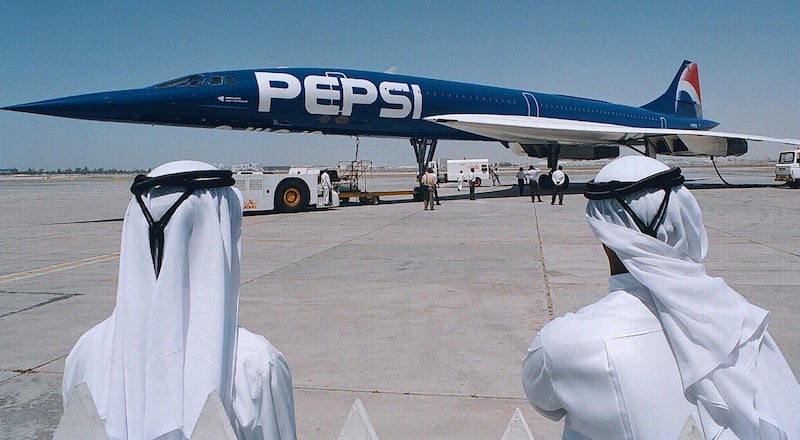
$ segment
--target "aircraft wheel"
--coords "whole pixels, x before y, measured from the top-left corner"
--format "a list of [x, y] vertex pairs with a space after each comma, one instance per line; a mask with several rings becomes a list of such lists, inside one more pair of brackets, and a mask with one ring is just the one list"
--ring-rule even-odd
[[276, 196], [275, 205], [277, 210], [281, 212], [295, 212], [300, 210], [304, 207], [308, 205], [309, 193], [302, 181], [287, 181], [280, 184], [276, 191]]
[[380, 201], [378, 196], [375, 196], [371, 198], [371, 204], [376, 205], [377, 205], [381, 202]]

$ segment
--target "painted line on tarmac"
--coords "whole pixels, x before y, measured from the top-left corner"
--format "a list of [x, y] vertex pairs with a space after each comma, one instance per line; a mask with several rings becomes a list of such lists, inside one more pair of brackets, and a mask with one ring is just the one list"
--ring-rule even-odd
[[432, 397], [446, 397], [497, 400], [527, 401], [525, 397], [505, 396], [497, 396], [473, 394], [452, 393], [423, 392], [390, 390], [368, 389], [338, 388], [334, 387], [318, 387], [299, 385], [293, 385], [295, 390], [338, 392], [364, 394], [375, 394], [398, 395]]
[[554, 320], [554, 310], [549, 279], [544, 250], [538, 218], [538, 213], [536, 209], [536, 205], [535, 202], [533, 206], [534, 216], [534, 220], [537, 236], [539, 254], [539, 258], [542, 269], [544, 283], [545, 295], [547, 304], [548, 316], [550, 320]]
[[9, 281], [16, 280], [37, 276], [70, 269], [82, 266], [119, 258], [119, 252], [110, 254], [102, 255], [74, 261], [41, 268], [28, 271], [21, 272], [0, 276], [0, 283]]

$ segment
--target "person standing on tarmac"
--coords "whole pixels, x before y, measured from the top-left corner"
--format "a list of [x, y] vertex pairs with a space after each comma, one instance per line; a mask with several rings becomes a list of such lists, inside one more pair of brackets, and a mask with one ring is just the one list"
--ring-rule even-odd
[[551, 205], [555, 203], [556, 197], [558, 197], [559, 201], [559, 205], [563, 205], [563, 201], [564, 193], [568, 185], [568, 179], [567, 175], [563, 171], [563, 167], [559, 165], [557, 170], [553, 171], [551, 175], [553, 186], [553, 190], [552, 194]]
[[465, 181], [465, 176], [463, 172], [463, 170], [459, 170], [458, 179], [457, 177], [458, 183], [458, 191], [461, 191], [463, 187], [464, 179]]
[[519, 167], [519, 171], [516, 174], [516, 176], [518, 184], [519, 195], [522, 196], [524, 192], [525, 178], [525, 172], [524, 172], [522, 167]]
[[540, 190], [538, 182], [539, 176], [541, 171], [537, 168], [530, 164], [528, 171], [525, 172], [525, 176], [528, 180], [531, 198], [532, 202], [536, 202], [535, 198], [538, 198], [538, 202], [543, 202], [540, 196]]
[[323, 170], [320, 176], [320, 184], [323, 190], [323, 194], [324, 206], [330, 206], [332, 203], [331, 193], [332, 185], [330, 177], [327, 169]]
[[471, 168], [470, 171], [468, 178], [469, 180], [469, 192], [470, 194], [469, 199], [471, 200], [475, 200], [475, 189], [477, 182], [477, 176], [474, 168]]
[[423, 187], [425, 192], [424, 197], [424, 202], [425, 210], [429, 209], [434, 211], [434, 201], [437, 182], [437, 179], [433, 172], [432, 168], [427, 168], [426, 173], [422, 176], [421, 183]]
[[492, 186], [498, 186], [500, 185], [499, 180], [498, 176], [497, 178], [496, 170], [490, 167], [489, 168], [489, 174]]

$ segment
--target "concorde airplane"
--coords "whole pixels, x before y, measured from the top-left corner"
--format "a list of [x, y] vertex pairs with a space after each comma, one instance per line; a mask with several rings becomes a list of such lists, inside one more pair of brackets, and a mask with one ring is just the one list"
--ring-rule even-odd
[[411, 140], [421, 175], [426, 163], [432, 160], [438, 139], [496, 141], [520, 155], [548, 159], [548, 166], [553, 169], [559, 159], [596, 159], [617, 157], [620, 146], [628, 146], [653, 157], [657, 154], [715, 156], [741, 155], [747, 151], [749, 141], [767, 141], [800, 145], [800, 140], [709, 131], [719, 123], [703, 118], [697, 63], [684, 61], [668, 88], [660, 97], [640, 107], [628, 106], [590, 99], [393, 74], [353, 70], [314, 68], [277, 68], [213, 72], [190, 75], [145, 88], [87, 94], [4, 107], [6, 110], [101, 121], [287, 133], [300, 132], [338, 135], [407, 138]]

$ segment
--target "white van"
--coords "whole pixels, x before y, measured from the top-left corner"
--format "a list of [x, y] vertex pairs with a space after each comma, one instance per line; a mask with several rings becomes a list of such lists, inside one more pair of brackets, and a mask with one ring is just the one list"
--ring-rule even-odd
[[461, 160], [447, 160], [447, 165], [445, 181], [450, 182], [454, 182], [458, 181], [459, 171], [462, 171], [466, 179], [470, 172], [473, 168], [477, 177], [476, 182], [476, 186], [481, 186], [482, 181], [491, 182], [489, 171], [489, 163], [488, 159], [465, 159]]
[[781, 152], [775, 170], [775, 180], [786, 182], [791, 188], [800, 188], [800, 149]]

